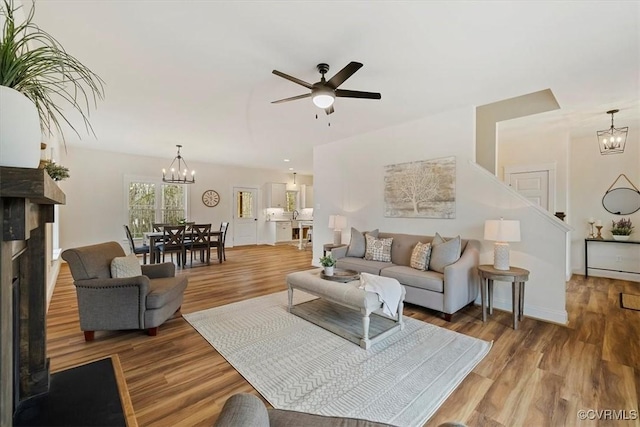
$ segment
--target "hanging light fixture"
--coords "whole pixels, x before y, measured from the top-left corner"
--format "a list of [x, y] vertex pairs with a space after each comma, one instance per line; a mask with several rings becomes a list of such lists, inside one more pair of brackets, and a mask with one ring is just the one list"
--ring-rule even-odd
[[180, 150], [183, 145], [176, 145], [177, 149], [177, 156], [173, 160], [169, 168], [169, 173], [164, 169], [162, 170], [163, 176], [162, 178], [163, 182], [178, 184], [190, 184], [195, 183], [195, 170], [190, 171], [190, 178], [188, 178], [188, 167], [186, 162], [181, 155]]
[[598, 141], [600, 151], [602, 155], [622, 153], [624, 152], [628, 131], [628, 127], [620, 128], [615, 128], [613, 115], [619, 112], [618, 108], [613, 110], [607, 111], [607, 114], [611, 114], [611, 126], [609, 129], [601, 131], [597, 131]]

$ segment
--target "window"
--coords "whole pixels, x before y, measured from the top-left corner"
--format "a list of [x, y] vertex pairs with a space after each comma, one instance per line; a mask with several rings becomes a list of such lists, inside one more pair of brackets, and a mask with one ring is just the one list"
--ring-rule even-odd
[[187, 216], [186, 211], [186, 197], [187, 192], [184, 185], [166, 184], [159, 182], [136, 180], [131, 180], [128, 185], [128, 224], [134, 238], [138, 238], [143, 237], [143, 233], [151, 231], [153, 223], [176, 223]]
[[286, 207], [285, 211], [290, 212], [292, 212], [297, 209], [297, 200], [298, 192], [296, 191], [286, 191]]

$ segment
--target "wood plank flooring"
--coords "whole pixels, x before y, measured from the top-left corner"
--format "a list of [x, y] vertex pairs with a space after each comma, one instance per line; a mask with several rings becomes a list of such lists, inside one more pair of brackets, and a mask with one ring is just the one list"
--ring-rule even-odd
[[[454, 420], [473, 426], [640, 426], [640, 420], [616, 420], [615, 416], [638, 414], [640, 394], [640, 312], [619, 308], [619, 292], [640, 295], [640, 283], [574, 275], [567, 287], [567, 307], [570, 321], [566, 327], [525, 318], [517, 331], [513, 331], [511, 313], [498, 311], [482, 324], [480, 307], [469, 307], [454, 316], [449, 324], [432, 311], [410, 304], [405, 305], [405, 315], [472, 336], [494, 342], [491, 352], [460, 385], [426, 425], [431, 426]], [[47, 338], [48, 354], [54, 371], [113, 354], [119, 356], [139, 426], [201, 426], [212, 425], [226, 399], [237, 392], [257, 393], [182, 317], [172, 319], [160, 327], [158, 337], [149, 337], [143, 331], [96, 332], [96, 341], [87, 344], [79, 328], [77, 302], [69, 270], [65, 263], [61, 270], [48, 312]], [[311, 252], [284, 245], [234, 248], [228, 250], [226, 263], [196, 266], [177, 271], [190, 277], [181, 312], [189, 313], [279, 291], [286, 290], [285, 276], [290, 272], [311, 268]], [[626, 410], [598, 420], [578, 418], [578, 410]]]

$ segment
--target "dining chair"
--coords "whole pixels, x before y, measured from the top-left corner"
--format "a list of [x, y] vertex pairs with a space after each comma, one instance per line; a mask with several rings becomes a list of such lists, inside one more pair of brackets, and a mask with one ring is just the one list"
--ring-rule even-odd
[[211, 224], [195, 224], [191, 226], [189, 235], [190, 235], [189, 241], [185, 244], [186, 248], [190, 253], [190, 267], [193, 263], [193, 255], [194, 251], [200, 251], [200, 256], [201, 262], [204, 262], [206, 256], [206, 262], [208, 266], [210, 264], [211, 228]]
[[154, 232], [162, 232], [164, 227], [172, 225], [173, 224], [165, 223], [152, 223], [152, 227]]
[[137, 255], [142, 254], [143, 256], [143, 264], [147, 264], [147, 255], [149, 252], [149, 246], [145, 244], [138, 246], [135, 245], [131, 232], [128, 225], [124, 225], [124, 227], [127, 238], [131, 252]]
[[229, 223], [227, 222], [222, 222], [220, 228], [220, 234], [216, 240], [212, 240], [209, 247], [213, 247], [217, 248], [217, 253], [219, 262], [221, 263], [226, 260], [225, 245], [227, 231]]
[[171, 260], [173, 263], [173, 254], [174, 252], [178, 254], [178, 266], [182, 266], [186, 263], [185, 236], [185, 225], [169, 225], [163, 227], [163, 238], [162, 242], [158, 247], [158, 248], [162, 254], [162, 261], [165, 262], [165, 255], [167, 252], [171, 253]]

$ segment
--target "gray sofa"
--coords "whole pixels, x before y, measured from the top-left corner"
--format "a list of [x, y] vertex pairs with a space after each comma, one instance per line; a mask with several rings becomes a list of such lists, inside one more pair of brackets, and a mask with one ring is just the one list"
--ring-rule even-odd
[[291, 427], [296, 426], [317, 427], [393, 427], [387, 424], [378, 423], [360, 419], [324, 416], [300, 412], [267, 408], [259, 397], [245, 393], [241, 393], [232, 396], [227, 400], [214, 426], [219, 427], [265, 427], [274, 426]]
[[415, 235], [379, 232], [378, 237], [383, 238], [393, 237], [391, 249], [391, 262], [383, 262], [367, 260], [363, 258], [346, 256], [350, 247], [343, 247], [332, 250], [332, 255], [337, 261], [336, 267], [344, 269], [348, 269], [397, 279], [406, 289], [405, 302], [411, 303], [442, 312], [446, 320], [450, 321], [452, 314], [473, 302], [477, 298], [479, 287], [479, 279], [477, 273], [477, 267], [479, 263], [480, 242], [476, 240], [469, 240], [461, 239], [461, 255], [458, 261], [445, 267], [443, 274], [433, 270], [421, 271], [410, 267], [410, 262], [413, 249], [417, 242], [427, 243], [432, 241], [435, 236]]
[[[216, 422], [213, 427], [297, 427], [301, 426], [308, 427], [394, 427], [388, 424], [379, 423], [361, 419], [324, 416], [300, 412], [267, 408], [259, 397], [246, 393], [240, 393], [230, 397], [225, 403]], [[466, 425], [456, 422], [445, 422], [437, 427], [466, 427]]]

